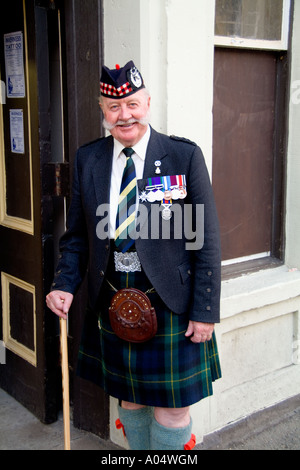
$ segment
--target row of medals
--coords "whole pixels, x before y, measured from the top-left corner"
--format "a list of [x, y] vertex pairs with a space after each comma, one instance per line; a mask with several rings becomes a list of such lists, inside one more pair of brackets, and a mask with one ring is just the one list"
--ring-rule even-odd
[[159, 185], [157, 186], [152, 186], [145, 187], [146, 191], [144, 191], [140, 197], [141, 200], [144, 201], [146, 200], [151, 203], [154, 202], [160, 202], [163, 207], [162, 214], [162, 218], [165, 220], [170, 220], [172, 216], [171, 208], [173, 200], [184, 199], [187, 194], [186, 188], [183, 186], [177, 186], [163, 191], [163, 185]]

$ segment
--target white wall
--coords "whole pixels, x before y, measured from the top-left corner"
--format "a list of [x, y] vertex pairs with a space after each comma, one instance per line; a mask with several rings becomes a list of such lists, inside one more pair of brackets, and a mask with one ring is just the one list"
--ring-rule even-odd
[[214, 0], [188, 0], [188, 9], [181, 0], [104, 0], [104, 61], [107, 66], [114, 67], [116, 63], [124, 64], [132, 59], [140, 70], [152, 97], [152, 125], [156, 130], [185, 137], [197, 142], [203, 150], [209, 170], [211, 171], [212, 155], [213, 52], [214, 16]]
[[[221, 322], [216, 329], [221, 358], [223, 378], [215, 384], [213, 396], [191, 407], [194, 427], [198, 443], [207, 434], [221, 428], [258, 410], [274, 404], [299, 393], [300, 387], [300, 371], [299, 356], [300, 340], [300, 184], [300, 134], [300, 103], [293, 103], [291, 94], [287, 172], [286, 228], [286, 265], [278, 268], [255, 273], [222, 283]], [[203, 149], [209, 170], [212, 163], [212, 132], [214, 0], [104, 0], [104, 38], [105, 64], [112, 67], [117, 63], [123, 65], [132, 58], [140, 69], [152, 96], [152, 126], [163, 133], [180, 135], [197, 142]], [[300, 88], [300, 1], [296, 0], [293, 39], [291, 88], [298, 79]], [[121, 445], [125, 445], [121, 433], [115, 430], [113, 424], [116, 417], [116, 400], [111, 399], [111, 439]], [[297, 96], [300, 102], [300, 91]]]
[[287, 194], [286, 217], [286, 261], [289, 266], [300, 268], [300, 170], [300, 135], [299, 131], [300, 125], [300, 26], [300, 1], [295, 0], [294, 24], [292, 42], [292, 62], [291, 79], [290, 102], [289, 130], [288, 151], [287, 180]]

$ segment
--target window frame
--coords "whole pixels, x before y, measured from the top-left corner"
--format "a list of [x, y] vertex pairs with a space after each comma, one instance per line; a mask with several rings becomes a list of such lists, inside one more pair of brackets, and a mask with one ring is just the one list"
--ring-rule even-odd
[[[278, 113], [284, 115], [283, 125], [275, 118], [276, 135], [274, 141], [274, 165], [273, 174], [274, 178], [273, 185], [274, 192], [272, 230], [271, 251], [263, 253], [254, 253], [244, 257], [222, 261], [222, 279], [227, 280], [249, 273], [259, 270], [274, 268], [284, 264], [285, 242], [285, 217], [286, 175], [287, 131], [288, 92], [281, 94], [277, 91], [282, 81], [288, 83], [290, 71], [290, 62], [289, 51], [293, 24], [292, 17], [294, 9], [294, 0], [283, 0], [283, 10], [281, 36], [281, 41], [276, 41], [218, 36], [214, 36], [215, 39], [214, 44], [215, 48], [230, 48], [272, 51], [279, 53], [276, 99], [276, 106], [275, 115]], [[280, 217], [274, 210], [275, 204], [280, 204], [283, 212]]]
[[[274, 120], [273, 154], [272, 189], [273, 194], [272, 203], [272, 219], [270, 227], [271, 231], [270, 236], [270, 250], [263, 252], [253, 251], [246, 255], [233, 257], [223, 260], [222, 258], [222, 272], [226, 279], [246, 272], [250, 272], [280, 265], [284, 263], [285, 241], [285, 211], [284, 213], [286, 190], [286, 177], [285, 170], [287, 150], [287, 121], [288, 99], [288, 90], [285, 86], [288, 82], [289, 72], [289, 57], [287, 52], [272, 51], [276, 60], [276, 74]], [[232, 51], [233, 48], [224, 48], [216, 47], [215, 50], [225, 50]], [[265, 53], [271, 51], [252, 51], [258, 54]], [[283, 88], [287, 91], [284, 93], [280, 92]], [[214, 174], [212, 174], [212, 180], [214, 184]]]
[[224, 47], [246, 48], [255, 49], [269, 50], [280, 51], [288, 50], [289, 38], [290, 20], [291, 4], [292, 0], [283, 0], [283, 10], [282, 21], [281, 36], [281, 40], [272, 40], [252, 39], [239, 37], [223, 36], [214, 35], [214, 42], [215, 46]]

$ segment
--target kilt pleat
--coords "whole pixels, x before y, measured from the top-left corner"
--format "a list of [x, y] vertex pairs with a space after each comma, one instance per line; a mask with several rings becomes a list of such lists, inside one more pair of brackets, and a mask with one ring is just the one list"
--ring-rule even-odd
[[[213, 390], [212, 385], [214, 381], [221, 377], [221, 372], [216, 338], [214, 333], [211, 340], [205, 343], [192, 343], [190, 339], [184, 336], [189, 322], [185, 315], [177, 315], [170, 311], [161, 300], [156, 293], [147, 294], [156, 311], [158, 323], [158, 330], [156, 336], [149, 341], [141, 344], [131, 343], [119, 339], [112, 330], [109, 320], [108, 308], [112, 297], [115, 292], [106, 284], [100, 295], [99, 311], [95, 312], [88, 309], [86, 316], [78, 360], [78, 374], [82, 377], [92, 381], [100, 386], [111, 396], [131, 402], [145, 405], [177, 408], [191, 405], [212, 394]], [[110, 283], [118, 288], [132, 286], [144, 291], [150, 287], [144, 273], [116, 273], [112, 271], [110, 275]]]

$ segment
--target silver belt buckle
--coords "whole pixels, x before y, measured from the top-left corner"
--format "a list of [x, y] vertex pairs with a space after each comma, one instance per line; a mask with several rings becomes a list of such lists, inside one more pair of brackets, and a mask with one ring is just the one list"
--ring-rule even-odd
[[124, 253], [118, 252], [114, 252], [115, 271], [122, 272], [133, 272], [142, 271], [140, 260], [139, 260], [137, 252], [130, 252]]

